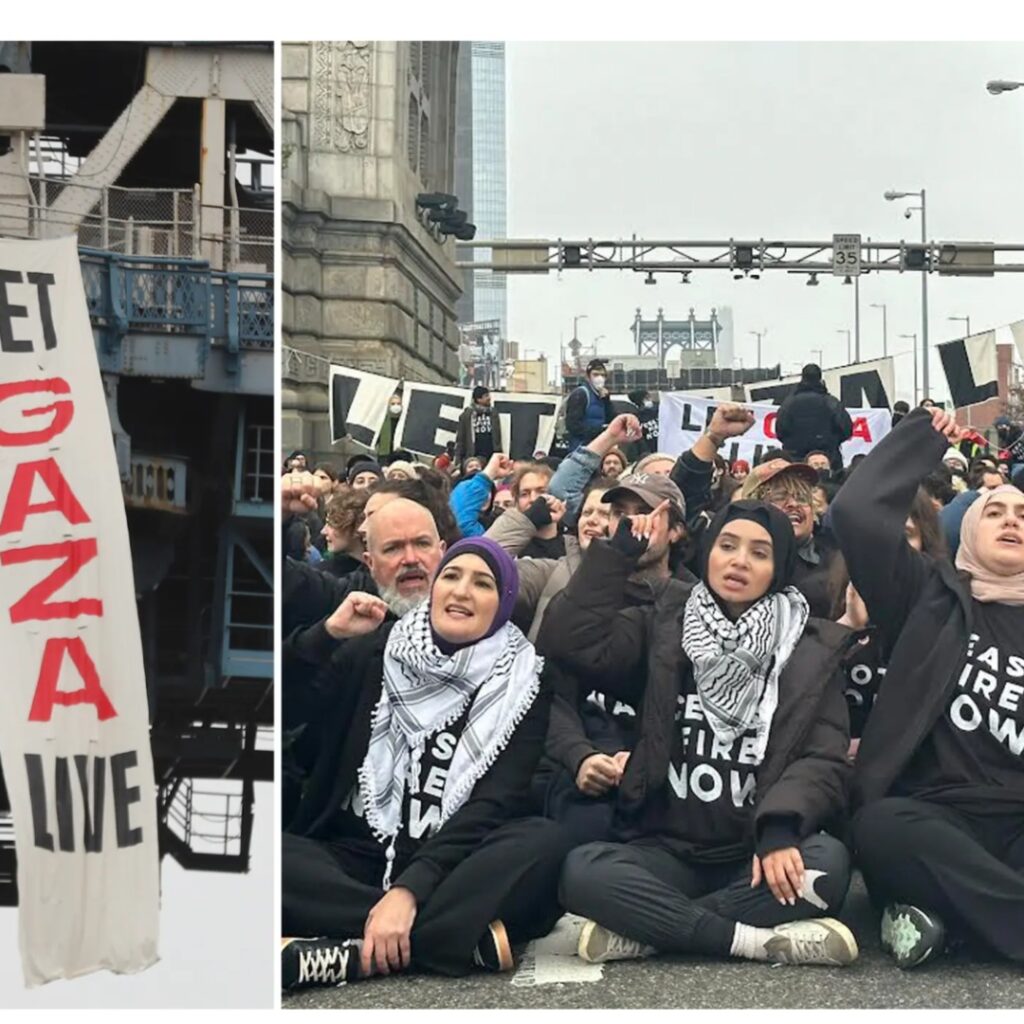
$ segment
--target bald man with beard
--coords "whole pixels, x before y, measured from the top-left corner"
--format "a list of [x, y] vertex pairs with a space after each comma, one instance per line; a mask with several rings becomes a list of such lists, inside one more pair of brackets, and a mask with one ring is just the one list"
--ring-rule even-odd
[[[338, 584], [347, 583], [317, 597], [320, 603], [332, 598], [320, 611], [320, 619], [295, 622], [287, 606], [289, 589], [285, 572], [285, 600], [281, 614], [286, 631], [282, 645], [282, 721], [285, 737], [283, 819], [287, 823], [296, 806], [302, 782], [311, 770], [321, 744], [320, 724], [323, 720], [324, 681], [329, 675], [331, 665], [344, 657], [344, 643], [340, 638], [337, 614], [349, 590], [360, 590], [380, 596], [388, 606], [388, 620], [401, 617], [428, 597], [431, 581], [446, 548], [430, 510], [418, 503], [396, 495], [373, 495], [367, 507], [365, 563], [369, 574], [357, 571]], [[290, 563], [286, 568], [293, 574], [304, 571], [307, 567]]]

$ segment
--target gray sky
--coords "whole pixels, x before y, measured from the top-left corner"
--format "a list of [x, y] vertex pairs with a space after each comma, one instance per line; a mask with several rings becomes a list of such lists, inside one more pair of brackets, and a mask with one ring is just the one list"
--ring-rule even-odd
[[[1024, 45], [970, 43], [521, 43], [507, 45], [509, 237], [779, 238], [816, 240], [847, 232], [886, 241], [920, 241], [919, 214], [905, 220], [903, 210], [915, 200], [884, 202], [885, 190], [927, 190], [928, 236], [934, 240], [1024, 242], [1024, 90], [991, 97], [984, 84], [994, 78], [1024, 79]], [[708, 316], [712, 306], [732, 306], [737, 353], [748, 367], [755, 362], [756, 339], [747, 332], [767, 328], [763, 362], [805, 363], [812, 349], [824, 348], [826, 366], [846, 363], [846, 338], [836, 330], [854, 328], [854, 289], [825, 274], [818, 288], [806, 288], [805, 278], [769, 271], [758, 281], [734, 281], [728, 271], [696, 271], [688, 287], [667, 276], [647, 287], [639, 273], [574, 271], [543, 277], [512, 277], [509, 286], [509, 337], [557, 359], [560, 337], [571, 338], [573, 315], [587, 313], [579, 328], [582, 342], [603, 334], [601, 354], [632, 352], [629, 330], [637, 305], [652, 319], [661, 305], [667, 317]], [[962, 335], [963, 324], [945, 319], [952, 315], [970, 315], [972, 333], [1024, 318], [1023, 278], [1010, 274], [976, 280], [929, 277], [932, 393], [947, 392], [935, 344]], [[861, 358], [882, 354], [881, 312], [868, 304], [887, 303], [889, 353], [904, 352], [911, 343], [896, 336], [921, 331], [920, 275], [872, 274], [861, 280]], [[913, 365], [908, 354], [895, 360], [898, 397], [911, 398]]]
[[55, 981], [34, 990], [24, 989], [17, 936], [17, 910], [0, 907], [0, 1006], [7, 1008], [271, 1008], [276, 990], [278, 944], [274, 936], [274, 869], [273, 786], [257, 784], [250, 873], [243, 875], [185, 871], [170, 857], [164, 858], [161, 869], [162, 898], [159, 951], [162, 960], [140, 974], [119, 976], [103, 971], [69, 981]]

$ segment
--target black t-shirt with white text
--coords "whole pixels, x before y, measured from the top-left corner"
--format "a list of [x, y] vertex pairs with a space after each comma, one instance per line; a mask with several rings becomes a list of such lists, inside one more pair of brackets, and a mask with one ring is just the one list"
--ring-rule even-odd
[[474, 437], [474, 455], [487, 459], [494, 454], [491, 412], [491, 408], [474, 405], [472, 415], [472, 425]]
[[845, 683], [845, 695], [849, 713], [851, 738], [861, 738], [881, 682], [886, 673], [886, 667], [882, 662], [881, 647], [873, 630], [868, 636], [853, 646], [844, 659], [842, 666]]
[[972, 601], [974, 628], [948, 706], [910, 762], [895, 787], [900, 795], [966, 805], [975, 803], [986, 789], [1014, 789], [1024, 797], [1024, 607]]
[[[440, 826], [441, 801], [452, 758], [467, 721], [472, 701], [457, 721], [427, 738], [420, 761], [418, 792], [414, 793], [407, 781], [404, 794], [400, 828], [396, 841], [396, 854], [402, 862], [412, 855], [421, 843], [437, 832]], [[343, 801], [334, 820], [335, 834], [346, 841], [355, 840], [359, 846], [365, 846], [367, 853], [379, 855], [381, 848], [366, 822], [361, 791], [357, 782]]]
[[720, 743], [706, 719], [691, 671], [687, 673], [677, 701], [676, 724], [667, 782], [649, 802], [642, 815], [641, 830], [644, 836], [657, 837], [659, 844], [685, 860], [707, 863], [737, 862], [753, 853], [751, 822], [756, 791], [755, 736], [753, 728], [732, 743]]

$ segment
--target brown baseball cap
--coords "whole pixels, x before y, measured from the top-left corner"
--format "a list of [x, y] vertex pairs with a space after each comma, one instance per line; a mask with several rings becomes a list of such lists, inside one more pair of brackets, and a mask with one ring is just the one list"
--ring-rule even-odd
[[820, 479], [818, 471], [802, 462], [791, 462], [780, 458], [770, 460], [752, 468], [750, 474], [756, 481], [758, 486], [765, 484], [782, 473], [789, 473], [802, 479], [813, 486], [819, 485]]
[[653, 510], [663, 501], [668, 499], [671, 507], [675, 508], [681, 518], [686, 519], [685, 501], [679, 488], [668, 476], [642, 472], [629, 474], [619, 479], [617, 486], [607, 491], [600, 500], [605, 503], [613, 502], [618, 495], [629, 494], [639, 498]]

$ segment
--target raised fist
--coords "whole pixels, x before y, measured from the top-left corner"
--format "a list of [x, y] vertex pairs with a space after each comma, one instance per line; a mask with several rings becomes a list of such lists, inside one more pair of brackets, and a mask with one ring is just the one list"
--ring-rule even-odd
[[753, 426], [755, 419], [754, 412], [737, 404], [725, 403], [717, 407], [707, 428], [712, 433], [723, 438], [740, 436], [745, 433]]
[[492, 481], [503, 479], [513, 473], [515, 468], [513, 460], [505, 454], [499, 452], [492, 455], [483, 471]]
[[311, 473], [303, 471], [293, 471], [284, 475], [281, 479], [281, 504], [283, 516], [300, 515], [317, 508], [317, 495], [319, 491], [318, 481]]
[[370, 633], [382, 623], [387, 612], [387, 605], [380, 597], [363, 592], [353, 592], [348, 594], [344, 600], [326, 621], [325, 626], [329, 635], [336, 640], [348, 639]]

